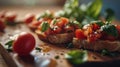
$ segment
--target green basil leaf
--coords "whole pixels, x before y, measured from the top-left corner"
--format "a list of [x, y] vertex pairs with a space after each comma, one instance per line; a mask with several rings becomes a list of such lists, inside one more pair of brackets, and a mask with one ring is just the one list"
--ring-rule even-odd
[[105, 12], [106, 14], [106, 18], [105, 18], [108, 22], [113, 20], [115, 18], [115, 14], [113, 10], [109, 8], [105, 10], [107, 11]]
[[118, 32], [115, 26], [110, 24], [108, 25], [103, 25], [101, 28], [101, 30], [108, 34], [108, 35], [112, 35], [113, 36], [118, 37]]
[[75, 25], [79, 26], [80, 29], [82, 27], [82, 24], [79, 22], [74, 20], [70, 20], [70, 24], [73, 25]]
[[47, 30], [48, 30], [49, 26], [49, 23], [46, 21], [45, 20], [42, 24], [41, 31], [44, 32]]
[[87, 56], [87, 51], [74, 50], [73, 50], [69, 52], [65, 55], [65, 57], [68, 61], [74, 65], [76, 65], [86, 62], [88, 57], [87, 58], [88, 54]]
[[13, 41], [14, 40], [12, 40], [8, 41], [5, 45], [9, 47], [8, 48], [12, 47]]
[[86, 12], [88, 16], [95, 18], [94, 19], [98, 18], [99, 15], [102, 7], [102, 0], [94, 0], [91, 5], [90, 5], [86, 11], [88, 12]]
[[5, 47], [8, 52], [12, 52], [12, 45], [14, 41], [15, 40], [12, 40], [8, 41], [6, 44], [5, 42]]
[[47, 10], [36, 19], [39, 20], [41, 18], [53, 18], [53, 14], [48, 10]]
[[101, 27], [102, 26], [106, 24], [101, 21], [96, 21], [95, 23]]

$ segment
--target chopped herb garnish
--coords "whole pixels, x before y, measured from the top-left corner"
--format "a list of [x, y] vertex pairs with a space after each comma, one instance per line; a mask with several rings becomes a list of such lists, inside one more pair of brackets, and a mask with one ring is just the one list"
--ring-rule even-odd
[[106, 49], [104, 49], [101, 51], [101, 55], [105, 56], [109, 56], [114, 57], [118, 56], [118, 53], [114, 52], [111, 52]]
[[60, 58], [57, 54], [57, 56], [55, 56], [55, 59], [59, 59]]
[[77, 25], [80, 29], [82, 27], [82, 23], [81, 25], [80, 22], [74, 20], [70, 20], [70, 23], [68, 24], [73, 25]]
[[8, 41], [5, 45], [5, 46], [9, 53], [10, 52], [12, 51], [12, 48], [13, 40]]
[[105, 25], [105, 23], [101, 21], [96, 21], [95, 23], [101, 27], [101, 26]]
[[38, 47], [35, 48], [35, 49], [40, 52], [41, 52], [42, 49]]
[[87, 61], [87, 55], [88, 57], [87, 52], [86, 50], [82, 51], [83, 50], [79, 51], [81, 50], [73, 50], [69, 52], [65, 55], [65, 57], [71, 64], [76, 65], [83, 63]]
[[109, 8], [105, 10], [107, 11], [105, 12], [106, 14], [106, 18], [104, 18], [108, 21], [112, 21], [115, 17], [115, 14], [113, 10]]
[[49, 23], [46, 21], [45, 20], [42, 24], [41, 31], [44, 32], [47, 30], [48, 30], [49, 26]]
[[108, 25], [103, 25], [101, 28], [101, 30], [108, 34], [109, 35], [111, 35], [115, 37], [118, 37], [118, 32], [115, 26], [110, 24]]

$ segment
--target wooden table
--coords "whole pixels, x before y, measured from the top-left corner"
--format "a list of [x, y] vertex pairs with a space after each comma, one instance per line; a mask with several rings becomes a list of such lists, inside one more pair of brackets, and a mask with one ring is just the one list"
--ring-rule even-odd
[[[42, 61], [43, 61], [45, 60], [40, 57], [43, 56], [45, 57], [55, 59], [53, 60], [52, 61], [56, 60], [54, 61], [57, 61], [50, 64], [52, 64], [51, 67], [72, 67], [65, 61], [64, 57], [64, 53], [68, 52], [69, 50], [70, 49], [60, 48], [54, 45], [48, 45], [44, 44], [45, 46], [40, 45], [44, 43], [43, 42], [39, 40], [37, 36], [28, 29], [27, 26], [23, 25], [19, 25], [15, 27], [7, 27], [5, 31], [8, 33], [4, 34], [0, 34], [1, 35], [0, 38], [1, 36], [0, 41], [3, 43], [1, 44], [6, 44], [4, 43], [8, 40], [9, 36], [12, 36], [23, 31], [32, 33], [36, 39], [37, 41], [37, 45], [43, 47], [45, 52], [41, 53], [36, 53], [36, 55], [34, 51], [33, 50], [33, 54], [38, 57], [34, 57], [34, 60], [38, 61], [37, 65], [38, 64]], [[29, 13], [38, 14], [44, 12], [44, 11], [50, 9], [48, 10], [54, 11], [54, 12], [59, 10], [63, 8], [62, 7], [58, 7], [58, 6], [56, 7], [0, 7], [0, 11], [7, 11], [14, 12], [18, 14], [18, 19], [20, 19], [20, 20], [24, 18], [25, 14]], [[27, 58], [32, 58], [30, 59], [24, 59], [26, 58], [21, 59], [21, 58], [16, 56], [16, 53], [15, 55], [11, 55], [14, 60], [16, 61], [17, 65], [21, 66], [22, 67], [22, 66], [29, 67], [34, 67], [34, 62], [30, 62], [33, 61], [33, 57], [31, 56]], [[94, 58], [92, 57], [96, 57], [97, 59], [95, 61], [105, 61], [113, 59], [114, 58], [110, 58], [105, 56], [98, 55], [97, 53], [92, 53], [90, 52], [89, 56], [89, 60], [92, 61], [94, 61]], [[6, 63], [4, 61], [0, 55], [0, 67], [7, 67]], [[60, 55], [60, 59], [58, 60], [53, 57], [57, 56]], [[42, 60], [37, 60], [37, 59], [41, 59]], [[49, 48], [50, 46], [50, 50], [48, 50]], [[47, 48], [47, 52], [46, 50]], [[55, 66], [52, 66], [53, 65]]]

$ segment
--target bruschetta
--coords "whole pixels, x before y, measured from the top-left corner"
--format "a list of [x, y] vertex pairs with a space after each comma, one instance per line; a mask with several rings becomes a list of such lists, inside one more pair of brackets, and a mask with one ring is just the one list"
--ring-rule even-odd
[[69, 20], [69, 19], [62, 17], [58, 18], [54, 18], [51, 22], [45, 21], [42, 22], [36, 31], [35, 31], [39, 38], [40, 39], [44, 41], [46, 41], [53, 44], [63, 44], [67, 43], [72, 42], [73, 36], [74, 38], [74, 33], [75, 29], [79, 27], [78, 24], [77, 20], [76, 22], [75, 20], [74, 22]]
[[79, 48], [88, 49], [96, 51], [100, 51], [104, 49], [105, 49], [111, 52], [120, 52], [120, 25], [114, 25], [109, 22], [100, 22], [96, 21], [96, 22], [91, 23], [83, 26], [81, 29], [77, 29], [75, 32], [75, 37], [73, 39], [73, 43], [75, 47]]

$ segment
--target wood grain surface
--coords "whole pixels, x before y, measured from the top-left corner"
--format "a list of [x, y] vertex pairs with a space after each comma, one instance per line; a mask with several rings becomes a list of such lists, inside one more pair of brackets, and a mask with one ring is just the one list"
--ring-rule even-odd
[[[5, 33], [0, 33], [0, 41], [3, 46], [8, 40], [9, 42], [9, 39], [15, 35], [20, 33], [21, 32], [29, 32], [34, 35], [34, 36], [36, 40], [36, 46], [41, 48], [42, 50], [41, 52], [34, 50], [31, 52], [31, 55], [22, 57], [19, 56], [15, 53], [9, 53], [10, 56], [15, 62], [18, 67], [73, 67], [65, 60], [64, 55], [69, 51], [74, 49], [69, 49], [59, 46], [52, 44], [50, 44], [43, 42], [42, 41], [38, 39], [37, 35], [31, 31], [29, 29], [25, 24], [20, 24], [15, 26], [10, 27], [12, 26], [7, 26], [6, 30], [5, 28]], [[27, 13], [32, 13], [36, 14], [41, 13], [47, 9], [49, 9], [53, 11], [57, 11], [61, 9], [61, 7], [30, 7], [32, 8], [26, 7], [2, 7], [1, 6], [0, 11], [6, 10], [7, 11], [12, 11], [18, 14], [18, 19], [23, 19], [23, 16]], [[89, 53], [88, 61], [92, 62], [96, 61], [94, 62], [100, 62], [113, 60], [120, 59], [119, 55], [118, 57], [112, 57], [102, 56], [101, 54], [94, 52], [89, 51], [88, 53]], [[59, 59], [55, 59], [56, 56], [59, 56]], [[4, 50], [0, 49], [0, 52]], [[9, 63], [13, 65], [15, 64]], [[4, 57], [6, 56], [4, 55], [3, 55]], [[10, 61], [10, 59], [7, 60]], [[1, 46], [0, 48], [2, 48]], [[7, 63], [8, 65], [8, 62]]]

